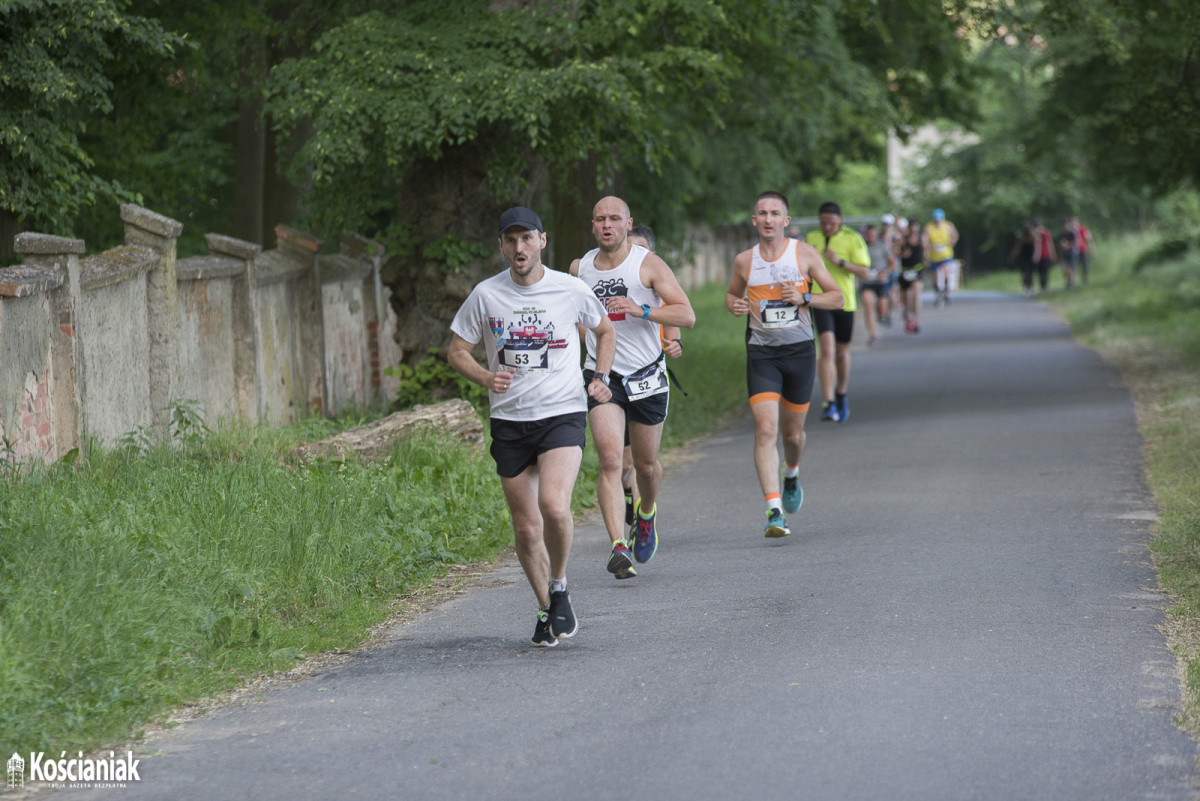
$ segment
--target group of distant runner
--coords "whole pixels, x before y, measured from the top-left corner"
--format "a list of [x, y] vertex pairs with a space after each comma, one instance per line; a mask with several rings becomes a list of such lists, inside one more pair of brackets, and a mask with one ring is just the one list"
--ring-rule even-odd
[[1095, 246], [1090, 230], [1073, 215], [1061, 218], [1059, 232], [1055, 236], [1036, 218], [1024, 221], [1021, 234], [1014, 243], [1008, 258], [1009, 264], [1016, 262], [1021, 271], [1023, 285], [1026, 295], [1031, 295], [1035, 292], [1034, 281], [1036, 274], [1038, 291], [1048, 290], [1051, 270], [1056, 263], [1061, 264], [1065, 288], [1070, 289], [1080, 280], [1085, 284], [1088, 279], [1090, 258]]
[[[593, 208], [591, 224], [597, 247], [571, 262], [568, 273], [551, 270], [541, 260], [548, 239], [540, 217], [527, 207], [512, 207], [500, 216], [497, 241], [507, 269], [479, 283], [455, 315], [447, 359], [456, 372], [489, 389], [491, 452], [511, 515], [517, 556], [538, 602], [532, 645], [550, 648], [580, 628], [570, 601], [566, 573], [574, 532], [570, 502], [590, 425], [598, 458], [597, 501], [611, 545], [605, 568], [618, 580], [629, 579], [659, 551], [658, 493], [663, 471], [658, 456], [672, 380], [666, 361], [683, 353], [681, 332], [697, 322], [689, 300], [667, 263], [656, 254], [653, 231], [634, 224], [629, 206], [619, 197], [604, 197]], [[843, 224], [839, 205], [827, 202], [819, 208], [819, 226], [800, 239], [789, 236], [790, 217], [787, 197], [769, 190], [756, 197], [751, 220], [759, 241], [736, 257], [725, 301], [729, 313], [745, 318], [747, 391], [755, 428], [754, 461], [766, 508], [765, 537], [778, 538], [790, 534], [785, 515], [798, 511], [804, 501], [798, 471], [805, 445], [805, 422], [816, 382], [822, 387], [822, 420], [845, 422], [849, 416], [850, 346], [860, 290], [871, 344], [894, 304], [903, 306], [907, 332], [919, 333], [921, 273], [931, 271], [941, 304], [948, 302], [957, 232], [939, 208], [927, 225], [885, 217], [861, 233]], [[482, 342], [486, 363], [477, 362], [472, 350]]]

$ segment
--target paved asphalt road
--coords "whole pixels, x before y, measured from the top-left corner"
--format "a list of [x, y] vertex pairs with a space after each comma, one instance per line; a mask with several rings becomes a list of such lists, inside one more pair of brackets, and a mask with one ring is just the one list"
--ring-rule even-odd
[[762, 503], [751, 463], [751, 425], [743, 420], [670, 461], [659, 510], [664, 543], [636, 580], [617, 583], [604, 571], [607, 543], [595, 520], [579, 528], [568, 578], [582, 629], [555, 649], [531, 649], [532, 595], [515, 563], [502, 566], [471, 590], [392, 632], [391, 641], [317, 677], [180, 728], [141, 746], [140, 781], [120, 790], [56, 793], [54, 798], [159, 799], [594, 799], [1013, 800], [1195, 799], [1197, 745], [1171, 723], [1179, 691], [1173, 660], [1158, 629], [1164, 604], [1148, 561], [1147, 532], [1154, 510], [1140, 471], [1140, 445], [1131, 400], [1113, 370], [1069, 339], [1066, 328], [1045, 307], [1023, 298], [962, 293], [949, 309], [926, 309], [923, 333], [910, 337], [893, 327], [873, 349], [855, 346], [850, 421], [839, 425], [810, 419], [808, 451], [800, 472], [807, 498], [786, 540], [764, 540]]

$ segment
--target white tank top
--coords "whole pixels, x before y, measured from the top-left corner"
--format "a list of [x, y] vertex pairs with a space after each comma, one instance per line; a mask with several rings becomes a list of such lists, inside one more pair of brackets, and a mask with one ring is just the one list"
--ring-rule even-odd
[[800, 242], [790, 238], [784, 252], [775, 261], [768, 261], [762, 257], [758, 243], [753, 246], [750, 271], [746, 279], [748, 299], [752, 307], [748, 320], [747, 345], [777, 346], [813, 340], [810, 310], [782, 302], [781, 289], [786, 284], [793, 284], [802, 292], [810, 292], [810, 282], [800, 271], [797, 250]]
[[[628, 256], [622, 264], [612, 269], [600, 270], [595, 267], [595, 259], [600, 249], [594, 249], [581, 258], [579, 265], [579, 276], [602, 303], [609, 297], [625, 296], [638, 305], [649, 305], [652, 309], [662, 305], [662, 299], [651, 289], [642, 284], [640, 274], [642, 263], [650, 251], [640, 245], [633, 245]], [[610, 313], [609, 317], [616, 330], [616, 349], [612, 369], [618, 375], [627, 376], [659, 359], [662, 352], [658, 323], [630, 315]], [[588, 330], [586, 336], [586, 369], [595, 369], [596, 343], [594, 332]]]

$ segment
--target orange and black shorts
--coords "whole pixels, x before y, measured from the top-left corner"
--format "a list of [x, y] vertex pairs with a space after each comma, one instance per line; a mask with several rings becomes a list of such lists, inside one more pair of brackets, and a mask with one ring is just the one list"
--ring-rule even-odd
[[747, 345], [747, 384], [751, 406], [766, 401], [779, 402], [785, 409], [795, 412], [807, 411], [811, 397], [815, 378], [815, 353], [814, 342], [810, 341], [778, 346]]

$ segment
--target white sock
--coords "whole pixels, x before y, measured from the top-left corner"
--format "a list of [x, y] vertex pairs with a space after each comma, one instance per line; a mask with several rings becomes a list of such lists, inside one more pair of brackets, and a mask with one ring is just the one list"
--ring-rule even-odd
[[559, 579], [551, 579], [550, 584], [550, 592], [561, 592], [566, 590], [567, 582], [565, 578]]

